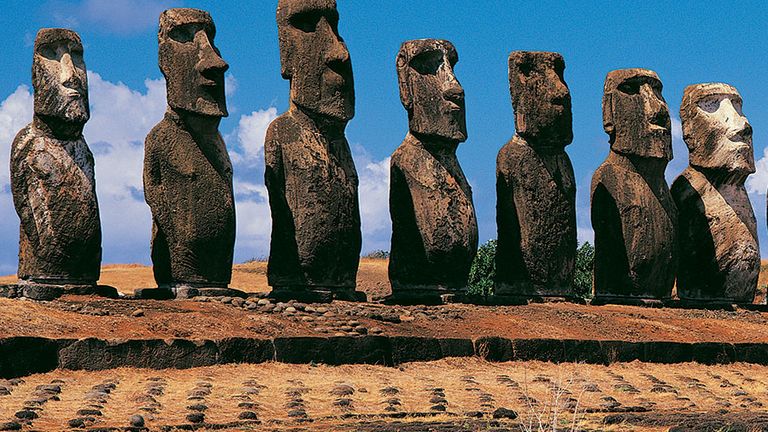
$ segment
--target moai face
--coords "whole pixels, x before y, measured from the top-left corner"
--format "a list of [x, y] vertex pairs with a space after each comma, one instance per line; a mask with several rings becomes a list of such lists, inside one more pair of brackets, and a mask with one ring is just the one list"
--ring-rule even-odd
[[52, 118], [70, 123], [83, 124], [89, 119], [88, 89], [86, 68], [83, 58], [83, 48], [80, 37], [75, 32], [65, 29], [41, 29], [35, 39], [32, 75], [34, 91], [34, 110], [36, 115]]
[[411, 131], [422, 135], [438, 137], [452, 141], [463, 142], [467, 137], [464, 92], [454, 73], [454, 67], [458, 60], [458, 53], [451, 42], [443, 40], [423, 39], [404, 42], [397, 56], [397, 67], [401, 100], [409, 115], [409, 127]]
[[563, 77], [565, 66], [563, 58], [560, 54], [551, 52], [537, 52], [515, 51], [509, 55], [509, 74], [510, 90], [515, 116], [515, 126], [517, 134], [526, 139], [530, 146], [557, 149], [562, 149], [573, 140], [572, 126], [571, 95]]
[[161, 70], [166, 79], [168, 105], [172, 108], [213, 117], [224, 117], [228, 115], [225, 97], [224, 73], [230, 67], [221, 57], [219, 49], [213, 44], [216, 30], [212, 19], [207, 12], [195, 9], [178, 8], [164, 11], [160, 16], [159, 43], [159, 62]]
[[752, 142], [752, 128], [742, 111], [742, 98], [736, 89], [725, 83], [708, 83], [689, 86], [685, 89], [680, 111], [684, 139], [688, 147], [690, 164], [697, 167], [720, 170], [730, 173], [747, 175], [755, 172], [754, 152]]
[[309, 112], [335, 120], [346, 122], [354, 116], [354, 106], [355, 100], [352, 67], [349, 53], [345, 44], [338, 31], [339, 16], [335, 0], [279, 0], [277, 14], [282, 76], [291, 82], [291, 102]]
[[605, 132], [609, 134], [612, 150], [618, 153], [643, 157], [664, 159], [668, 161], [672, 159], [671, 134], [671, 123], [667, 105], [662, 95], [662, 84], [655, 72], [643, 69], [623, 69], [609, 72], [605, 81], [603, 101], [603, 120]]

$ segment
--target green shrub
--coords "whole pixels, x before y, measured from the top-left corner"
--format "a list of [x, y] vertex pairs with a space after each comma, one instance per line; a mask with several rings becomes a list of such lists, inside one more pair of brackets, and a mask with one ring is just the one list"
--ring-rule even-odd
[[592, 298], [592, 282], [594, 259], [594, 247], [588, 242], [584, 242], [577, 250], [575, 267], [574, 284], [576, 295], [585, 298]]
[[468, 291], [469, 295], [479, 295], [486, 296], [493, 293], [494, 283], [496, 273], [495, 258], [497, 241], [492, 239], [481, 245], [472, 264], [469, 276]]
[[363, 258], [374, 259], [387, 259], [391, 256], [389, 251], [381, 250], [375, 250], [363, 255]]

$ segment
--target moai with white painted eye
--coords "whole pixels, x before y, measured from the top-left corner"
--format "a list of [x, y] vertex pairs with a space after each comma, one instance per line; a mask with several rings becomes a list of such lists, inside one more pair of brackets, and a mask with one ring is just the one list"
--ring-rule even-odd
[[477, 251], [478, 241], [478, 230], [471, 189], [456, 156], [456, 148], [467, 139], [464, 91], [454, 73], [454, 67], [458, 60], [458, 54], [453, 44], [445, 40], [423, 39], [403, 42], [396, 61], [401, 100], [408, 114], [409, 130], [404, 140], [391, 157], [390, 178], [390, 211], [393, 228], [389, 266], [389, 276], [392, 288], [391, 302], [400, 303], [435, 303], [445, 301], [466, 291], [471, 264]]
[[603, 101], [603, 124], [610, 141], [610, 154], [593, 175], [591, 189], [591, 219], [595, 234], [594, 291], [596, 302], [624, 302], [628, 300], [663, 300], [671, 297], [674, 283], [678, 257], [677, 234], [677, 211], [664, 175], [665, 168], [672, 158], [671, 123], [667, 105], [662, 95], [662, 83], [655, 72], [644, 69], [624, 69], [609, 72], [605, 81]]
[[754, 152], [752, 141], [752, 129], [742, 111], [742, 99], [735, 87], [722, 83], [706, 83], [689, 86], [685, 89], [680, 111], [684, 139], [689, 150], [689, 167], [674, 181], [671, 190], [679, 211], [679, 228], [680, 258], [677, 282], [678, 296], [684, 300], [753, 303], [760, 269], [760, 257], [755, 216], [744, 184], [748, 176], [755, 172]]

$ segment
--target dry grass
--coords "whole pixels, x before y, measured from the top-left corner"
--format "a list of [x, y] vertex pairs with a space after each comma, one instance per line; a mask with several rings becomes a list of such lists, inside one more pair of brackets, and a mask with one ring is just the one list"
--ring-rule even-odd
[[[504, 407], [518, 411], [522, 431], [552, 431], [553, 420], [561, 430], [575, 431], [595, 427], [600, 430], [639, 431], [667, 430], [663, 428], [640, 428], [627, 425], [600, 426], [604, 413], [585, 414], [585, 410], [600, 408], [606, 397], [614, 398], [622, 406], [647, 406], [655, 413], [711, 412], [721, 408], [723, 400], [731, 404], [727, 409], [733, 413], [762, 410], [753, 403], [768, 403], [768, 367], [743, 364], [709, 367], [696, 364], [659, 365], [639, 363], [616, 364], [609, 367], [580, 364], [557, 365], [538, 362], [512, 363], [490, 363], [475, 359], [447, 359], [435, 362], [406, 364], [400, 369], [365, 365], [351, 365], [334, 367], [272, 363], [257, 365], [238, 365], [162, 371], [122, 369], [101, 372], [61, 371], [27, 377], [24, 384], [14, 388], [10, 396], [0, 396], [0, 422], [10, 419], [30, 398], [35, 386], [59, 379], [64, 381], [61, 401], [48, 401], [33, 427], [40, 430], [65, 430], [67, 420], [77, 417], [76, 412], [85, 405], [84, 397], [92, 386], [112, 379], [119, 383], [102, 410], [104, 415], [95, 427], [124, 427], [132, 414], [141, 412], [143, 395], [152, 377], [162, 377], [166, 382], [163, 395], [156, 397], [162, 408], [156, 414], [144, 413], [150, 428], [186, 423], [187, 406], [199, 402], [186, 400], [188, 393], [198, 382], [207, 381], [213, 385], [211, 394], [205, 398], [207, 422], [222, 424], [237, 421], [246, 381], [253, 380], [264, 386], [258, 395], [249, 395], [250, 401], [260, 404], [256, 412], [264, 423], [292, 423], [287, 414], [290, 389], [303, 388], [307, 414], [316, 421], [339, 425], [354, 421], [343, 417], [346, 413], [375, 416], [382, 414], [388, 398], [399, 398], [402, 411], [409, 413], [430, 413], [432, 388], [442, 388], [445, 394], [448, 414], [460, 416], [471, 411], [491, 412], [492, 408], [481, 406], [479, 395], [490, 394], [493, 407]], [[337, 398], [329, 392], [339, 383], [353, 386], [352, 409], [348, 411], [333, 405]], [[645, 374], [650, 375], [669, 385], [675, 392], [651, 392], [655, 385]], [[386, 387], [397, 387], [398, 395], [386, 396], [379, 391]], [[570, 397], [578, 399], [578, 407], [575, 411], [564, 403]], [[436, 420], [458, 418], [437, 416]], [[531, 398], [529, 402], [522, 401], [523, 395]], [[588, 386], [599, 391], [585, 391]], [[510, 380], [499, 380], [502, 375]]]

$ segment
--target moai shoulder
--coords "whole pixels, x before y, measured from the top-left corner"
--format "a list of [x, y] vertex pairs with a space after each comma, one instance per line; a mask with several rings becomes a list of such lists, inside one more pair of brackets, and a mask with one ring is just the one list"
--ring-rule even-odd
[[563, 75], [566, 64], [559, 53], [516, 51], [509, 56], [509, 74], [510, 92], [515, 115], [515, 135], [499, 152], [497, 159], [497, 214], [498, 242], [496, 258], [497, 273], [495, 294], [499, 296], [535, 297], [544, 296], [571, 297], [575, 295], [572, 284], [576, 250], [575, 181], [571, 162], [564, 149], [573, 139], [570, 93]]
[[273, 289], [271, 297], [285, 300], [328, 301], [334, 299], [361, 300], [365, 294], [355, 291], [356, 277], [362, 240], [357, 192], [358, 177], [344, 132], [347, 122], [354, 117], [354, 84], [350, 55], [338, 30], [339, 17], [335, 0], [280, 0], [276, 11], [282, 76], [290, 82], [290, 108], [269, 125], [265, 143], [265, 181], [269, 194], [272, 219], [272, 237], [268, 270], [268, 282]]
[[684, 139], [689, 149], [689, 166], [674, 182], [671, 190], [679, 211], [680, 242], [680, 259], [677, 286], [679, 296], [682, 300], [751, 303], [754, 298], [760, 267], [756, 220], [744, 183], [748, 176], [755, 172], [754, 153], [752, 142], [752, 129], [742, 111], [742, 98], [734, 87], [722, 83], [708, 83], [688, 86], [685, 90], [680, 111]]
[[466, 289], [469, 270], [477, 249], [478, 235], [471, 188], [462, 171], [455, 153], [457, 146], [467, 138], [465, 114], [464, 92], [454, 73], [454, 67], [459, 58], [455, 48], [448, 40], [424, 39], [404, 42], [396, 59], [401, 99], [409, 117], [409, 131], [404, 141], [392, 156], [390, 182], [390, 210], [393, 230], [389, 270], [389, 275], [393, 292], [391, 302], [431, 303], [443, 301], [446, 297], [462, 293]]
[[662, 94], [662, 83], [653, 71], [642, 69], [624, 69], [611, 72], [606, 77], [603, 101], [603, 123], [611, 145], [609, 156], [594, 174], [591, 187], [592, 209], [592, 225], [595, 232], [595, 251], [594, 290], [597, 301], [625, 301], [633, 299], [665, 299], [671, 296], [677, 263], [677, 212], [664, 176], [666, 165], [672, 157], [670, 122], [669, 112]]

